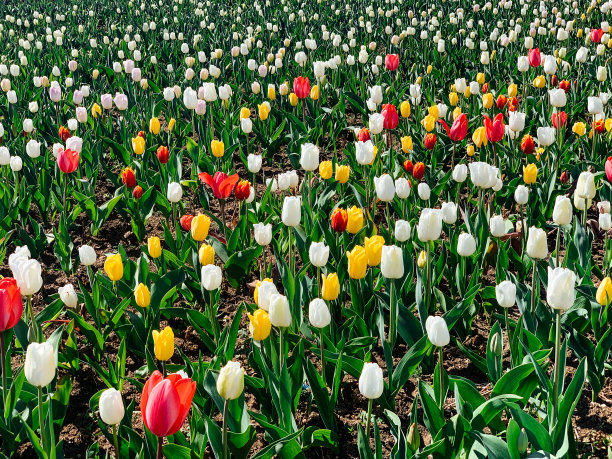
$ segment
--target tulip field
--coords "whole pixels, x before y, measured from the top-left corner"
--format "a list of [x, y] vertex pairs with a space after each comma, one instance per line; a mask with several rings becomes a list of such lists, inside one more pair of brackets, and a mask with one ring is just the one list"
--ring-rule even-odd
[[494, 2], [398, 0], [224, 1], [6, 0], [0, 3], [0, 306], [0, 458], [254, 458], [612, 458], [612, 213], [612, 0], [502, 0]]

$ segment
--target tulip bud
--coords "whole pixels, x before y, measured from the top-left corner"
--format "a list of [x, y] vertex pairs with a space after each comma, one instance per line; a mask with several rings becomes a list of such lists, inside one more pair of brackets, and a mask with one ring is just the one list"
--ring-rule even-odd
[[373, 363], [365, 362], [359, 380], [359, 391], [364, 397], [371, 400], [379, 398], [382, 394], [384, 387], [383, 373], [382, 370], [377, 363]]
[[233, 400], [239, 397], [242, 393], [244, 389], [244, 371], [239, 362], [229, 361], [220, 371], [216, 385], [217, 391], [224, 400]]
[[277, 327], [289, 327], [291, 324], [291, 314], [289, 304], [286, 296], [277, 293], [271, 294], [269, 309], [269, 314], [270, 320], [273, 325]]
[[55, 353], [52, 345], [48, 342], [39, 343], [33, 342], [27, 348], [24, 369], [25, 376], [28, 382], [34, 386], [39, 387], [44, 387], [51, 383], [55, 376], [56, 370], [56, 362]]
[[213, 264], [209, 264], [202, 267], [201, 272], [201, 278], [202, 286], [208, 291], [212, 291], [217, 289], [221, 286], [222, 280], [222, 273], [221, 268]]
[[174, 353], [174, 335], [173, 331], [170, 327], [165, 327], [161, 332], [153, 329], [152, 336], [154, 344], [154, 352], [157, 359], [161, 361], [165, 361], [170, 359]]
[[104, 264], [104, 269], [109, 278], [114, 282], [120, 280], [123, 276], [123, 266], [122, 259], [120, 254], [114, 254], [107, 257]]
[[125, 409], [121, 395], [119, 391], [113, 388], [106, 389], [100, 396], [99, 401], [100, 418], [108, 425], [118, 425], [122, 420], [125, 413]]
[[136, 302], [139, 307], [144, 308], [149, 307], [151, 299], [151, 295], [149, 290], [145, 284], [141, 283], [134, 289], [134, 294]]
[[[552, 309], [560, 310], [562, 312], [566, 311], [573, 306], [575, 297], [575, 292], [576, 274], [570, 269], [558, 267], [553, 270], [549, 266], [548, 268], [547, 302]], [[531, 233], [534, 228], [532, 226], [529, 237], [531, 238]]]
[[519, 435], [517, 439], [517, 451], [518, 449], [519, 454], [523, 454], [527, 451], [528, 445], [528, 436], [526, 433], [525, 428], [521, 428]]
[[330, 312], [324, 300], [319, 298], [316, 298], [310, 302], [309, 307], [309, 321], [312, 326], [320, 329], [325, 327], [330, 324], [331, 320]]
[[411, 451], [415, 452], [419, 449], [420, 445], [420, 436], [417, 425], [416, 423], [412, 423], [409, 430], [407, 440], [408, 446], [411, 450]]
[[443, 317], [437, 316], [429, 316], [426, 321], [426, 329], [428, 337], [431, 343], [435, 346], [442, 347], [447, 345], [450, 341], [449, 331], [446, 322]]
[[78, 298], [73, 285], [69, 283], [59, 288], [58, 291], [60, 298], [66, 307], [72, 309], [76, 308], [78, 302]]

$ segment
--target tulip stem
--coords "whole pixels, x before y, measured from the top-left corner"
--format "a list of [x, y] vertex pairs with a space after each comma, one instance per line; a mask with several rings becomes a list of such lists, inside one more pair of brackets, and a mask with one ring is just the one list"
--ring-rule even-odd
[[48, 444], [44, 420], [45, 418], [43, 410], [43, 391], [42, 386], [38, 386], [38, 407], [39, 421], [39, 425], [41, 436], [43, 446], [43, 450], [48, 453]]
[[396, 311], [395, 290], [394, 286], [395, 282], [394, 279], [389, 279], [390, 286], [389, 290], [390, 300], [390, 304], [389, 308], [390, 310], [389, 329], [389, 333], [388, 340], [392, 350], [395, 344], [396, 334]]
[[[223, 419], [222, 424], [223, 422], [222, 433], [223, 455], [223, 459], [228, 459], [228, 451], [227, 432], [227, 428], [228, 406], [228, 400], [224, 400]], [[281, 334], [282, 337], [282, 331]]]
[[279, 349], [280, 347], [279, 356], [279, 361], [280, 365], [279, 368], [279, 372], [283, 370], [282, 369], [284, 361], [284, 352], [283, 333], [283, 329], [281, 326], [279, 329]]
[[371, 416], [373, 404], [373, 399], [369, 399], [368, 402], [368, 408], [366, 422], [366, 436], [368, 440], [368, 444], [369, 442], [369, 433], [371, 420]]
[[7, 377], [6, 373], [5, 350], [5, 342], [4, 331], [0, 331], [0, 363], [2, 367], [2, 384], [3, 406], [6, 412], [6, 405], [5, 407], [6, 399], [6, 395]]
[[118, 441], [117, 431], [118, 429], [118, 425], [114, 424], [116, 425], [113, 425], [113, 440], [116, 454], [116, 458], [119, 459], [120, 457], [120, 451]]
[[444, 378], [443, 355], [443, 347], [439, 347], [439, 405], [441, 410], [445, 409], [444, 408]]
[[[426, 269], [427, 273], [425, 297], [425, 309], [429, 314], [429, 310], [431, 283], [431, 276], [432, 278], [431, 269], [431, 245], [430, 241], [425, 242], [426, 248]], [[421, 318], [422, 322], [425, 318]]]
[[215, 339], [215, 344], [219, 344], [219, 339], [218, 320], [217, 322], [214, 306], [214, 291], [210, 289], [209, 294], [210, 302], [209, 300], [211, 326], [213, 329], [213, 331]]
[[557, 230], [556, 242], [556, 246], [555, 251], [556, 262], [555, 266], [559, 268], [560, 254], [559, 255], [560, 248], [560, 241], [561, 231], [561, 227], [559, 226]]
[[158, 459], [162, 459], [163, 457], [162, 446], [163, 448], [163, 437], [160, 436], [159, 438], [158, 436], [157, 452], [156, 458]]
[[531, 309], [531, 313], [535, 315], [536, 301], [536, 292], [538, 280], [537, 267], [537, 261], [535, 258], [533, 261], [533, 271], [532, 282]]
[[322, 298], [323, 292], [322, 293], [321, 282], [321, 268], [319, 267], [317, 267], [317, 279], [318, 297]]
[[320, 341], [321, 361], [321, 372], [323, 381], [326, 386], [325, 365], [324, 348], [323, 329], [320, 329]]
[[559, 373], [561, 367], [560, 362], [560, 345], [561, 323], [561, 313], [559, 309], [555, 309], [555, 354], [554, 371], [553, 394], [552, 412], [549, 427], [553, 425], [556, 421], [558, 400], [559, 396], [559, 387], [561, 376]]

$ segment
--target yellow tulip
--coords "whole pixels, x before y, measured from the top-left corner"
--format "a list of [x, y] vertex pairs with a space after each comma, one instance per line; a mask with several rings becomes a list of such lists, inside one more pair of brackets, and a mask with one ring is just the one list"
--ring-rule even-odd
[[402, 150], [404, 153], [408, 153], [413, 151], [413, 142], [411, 136], [403, 136], [405, 137], [401, 137], [401, 140]]
[[365, 277], [367, 266], [367, 257], [365, 248], [362, 246], [356, 245], [351, 252], [347, 252], [348, 262], [348, 268], [349, 276], [353, 279], [361, 279]]
[[369, 266], [377, 266], [381, 263], [382, 247], [384, 246], [385, 242], [384, 238], [379, 235], [375, 235], [369, 238], [367, 236], [365, 239], [365, 249], [367, 257], [367, 262]]
[[242, 107], [239, 114], [239, 118], [240, 120], [248, 118], [250, 118], [250, 113], [251, 115], [249, 108], [245, 107]]
[[469, 85], [468, 85], [464, 93], [464, 97], [467, 98], [469, 98], [471, 95], [471, 90]]
[[427, 68], [427, 74], [429, 75], [433, 69], [432, 65], [428, 65]]
[[525, 184], [530, 185], [536, 182], [538, 170], [536, 165], [532, 163], [533, 164], [527, 164], [529, 165], [523, 167], [523, 172], [524, 180]]
[[214, 139], [211, 143], [211, 150], [212, 152], [215, 157], [219, 158], [223, 157], [224, 153], [224, 143], [225, 142]]
[[346, 183], [348, 181], [350, 173], [350, 166], [346, 165], [340, 165], [336, 164], [335, 179], [336, 180], [342, 184]]
[[462, 112], [461, 107], [456, 107], [453, 111], [453, 120], [454, 120], [462, 114]]
[[215, 252], [214, 248], [210, 245], [203, 243], [198, 251], [200, 264], [203, 266], [214, 264]]
[[258, 106], [258, 112], [259, 118], [261, 121], [265, 121], [268, 117], [270, 112], [270, 107], [267, 103], [263, 103]]
[[488, 140], [486, 136], [486, 131], [484, 126], [482, 126], [477, 128], [474, 132], [472, 136], [472, 140], [476, 146], [476, 147], [480, 148], [482, 145], [486, 146], [488, 142]]
[[102, 110], [99, 104], [95, 103], [94, 103], [91, 109], [91, 113], [93, 118], [96, 118], [101, 115], [102, 111]]
[[400, 111], [401, 115], [403, 118], [407, 118], [410, 116], [411, 112], [411, 106], [408, 100], [404, 100], [400, 105]]
[[159, 119], [156, 117], [152, 117], [150, 120], [149, 127], [149, 131], [150, 133], [155, 135], [159, 134], [161, 128]]
[[315, 101], [317, 101], [319, 98], [320, 93], [318, 85], [313, 85], [310, 92], [310, 98]]
[[168, 128], [171, 133], [174, 129], [176, 124], [176, 122], [175, 118], [171, 118], [169, 122], [168, 127]]
[[470, 145], [467, 146], [467, 155], [470, 157], [474, 156], [475, 152], [475, 150], [474, 146], [470, 144]]
[[114, 282], [120, 280], [123, 276], [123, 265], [122, 260], [120, 254], [114, 254], [107, 257], [104, 264], [104, 269], [109, 278]]
[[546, 83], [545, 77], [542, 75], [538, 75], [533, 81], [533, 86], [537, 88], [544, 88]]
[[322, 298], [327, 301], [332, 301], [338, 298], [340, 289], [339, 280], [337, 273], [331, 273], [326, 276], [325, 274], [321, 274], [322, 280]]
[[420, 76], [416, 79], [415, 84], [421, 86], [422, 81], [422, 77]]
[[147, 243], [149, 255], [153, 258], [157, 258], [161, 256], [162, 248], [161, 250], [161, 245], [159, 237], [149, 237]]
[[92, 73], [92, 76], [94, 80], [97, 80], [99, 76], [100, 73], [98, 69], [94, 69]]
[[274, 281], [270, 278], [264, 278], [263, 281], [257, 281], [256, 286], [254, 290], [254, 301], [257, 306], [258, 304], [258, 289], [264, 280], [265, 281], [272, 282]]
[[439, 119], [439, 109], [437, 105], [433, 105], [428, 108], [428, 114], [434, 118], [435, 118], [435, 120]]
[[426, 253], [424, 250], [420, 252], [420, 253], [417, 260], [417, 265], [420, 269], [424, 269], [426, 265], [426, 261], [427, 257]]
[[268, 99], [274, 101], [276, 98], [276, 91], [274, 85], [269, 85], [267, 91]]
[[142, 308], [146, 308], [150, 305], [151, 295], [149, 289], [141, 282], [136, 288], [134, 292], [135, 299], [138, 306]]
[[427, 132], [431, 132], [435, 127], [435, 125], [437, 118], [431, 115], [427, 115], [422, 119], [421, 123], [424, 128], [425, 128]]
[[155, 355], [158, 360], [163, 361], [169, 360], [172, 356], [174, 352], [174, 334], [172, 329], [168, 326], [161, 331], [153, 330], [152, 335], [154, 343], [154, 351]]
[[257, 309], [252, 315], [247, 313], [250, 322], [249, 325], [249, 330], [251, 335], [254, 340], [258, 341], [262, 341], [266, 339], [270, 334], [271, 328], [271, 324], [268, 313], [262, 309]]
[[363, 226], [364, 218], [363, 209], [353, 206], [347, 210], [348, 218], [346, 230], [350, 233], [355, 234], [361, 230]]
[[333, 173], [333, 165], [331, 161], [322, 161], [319, 165], [319, 172], [321, 179], [325, 180], [330, 179]]
[[209, 230], [211, 222], [210, 218], [206, 215], [202, 214], [199, 214], [192, 219], [191, 226], [191, 235], [195, 241], [203, 241], [208, 235]]
[[579, 136], [583, 136], [586, 132], [586, 124], [583, 122], [575, 122], [572, 128], [572, 132]]
[[606, 131], [609, 133], [612, 127], [612, 118], [607, 118], [604, 123]]
[[476, 80], [480, 85], [483, 85], [485, 81], [485, 74], [481, 72], [480, 71], [477, 75]]
[[496, 55], [496, 50], [493, 50], [490, 56], [490, 61], [493, 61], [495, 59]]
[[138, 155], [142, 155], [144, 153], [145, 149], [145, 139], [139, 136], [132, 138], [132, 146], [134, 153]]
[[290, 105], [294, 107], [297, 106], [298, 100], [298, 98], [296, 94], [292, 92], [293, 93], [290, 93], [288, 98], [289, 98]]
[[508, 86], [508, 96], [511, 97], [515, 97], [517, 94], [518, 93], [518, 89], [517, 84], [513, 83]]
[[604, 306], [608, 306], [612, 300], [612, 281], [609, 277], [605, 277], [601, 282], [597, 290], [596, 295], [596, 300], [600, 305]]
[[449, 94], [449, 101], [451, 106], [455, 107], [458, 103], [458, 94], [454, 91]]
[[[579, 29], [577, 32], [577, 38], [582, 38], [583, 34], [583, 29]], [[582, 20], [584, 20], [584, 15], [583, 13], [582, 17], [583, 15]]]
[[492, 107], [493, 103], [493, 94], [491, 93], [484, 93], [482, 97], [483, 108], [488, 109], [490, 109]]

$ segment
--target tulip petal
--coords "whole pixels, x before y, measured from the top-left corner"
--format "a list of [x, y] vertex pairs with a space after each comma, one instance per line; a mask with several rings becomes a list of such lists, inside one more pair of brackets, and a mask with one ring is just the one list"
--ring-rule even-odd
[[171, 433], [171, 427], [175, 424], [180, 413], [179, 396], [175, 388], [170, 380], [166, 379], [155, 386], [151, 391], [148, 398], [146, 406], [146, 426], [152, 433], [158, 436], [166, 436]]
[[140, 408], [144, 423], [148, 426], [146, 415], [146, 409], [149, 397], [152, 390], [157, 385], [163, 380], [163, 376], [160, 372], [156, 370], [152, 374], [146, 383], [144, 387], [142, 392]]
[[196, 383], [188, 378], [183, 378], [176, 382], [175, 387], [178, 394], [180, 411], [177, 418], [170, 431], [170, 433], [174, 433], [178, 431], [185, 421], [189, 411], [196, 388]]
[[214, 188], [213, 182], [213, 178], [208, 173], [204, 172], [198, 174], [198, 178], [204, 183]]

